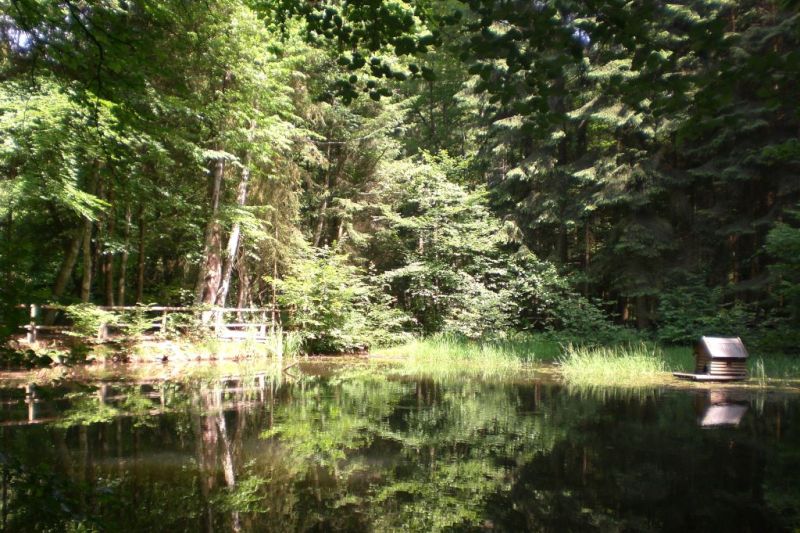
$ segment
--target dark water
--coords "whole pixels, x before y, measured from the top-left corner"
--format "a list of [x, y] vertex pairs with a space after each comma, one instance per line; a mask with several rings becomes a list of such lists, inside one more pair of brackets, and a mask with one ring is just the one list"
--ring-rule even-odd
[[2, 526], [7, 530], [98, 531], [390, 531], [397, 530], [428, 531], [786, 531], [800, 526], [800, 397], [714, 391], [586, 392], [548, 384], [456, 382], [370, 376], [364, 371], [346, 370], [329, 375], [297, 374], [291, 378], [218, 382], [86, 385], [67, 385], [38, 391], [35, 401], [26, 403], [23, 389], [0, 389], [0, 458], [3, 468]]

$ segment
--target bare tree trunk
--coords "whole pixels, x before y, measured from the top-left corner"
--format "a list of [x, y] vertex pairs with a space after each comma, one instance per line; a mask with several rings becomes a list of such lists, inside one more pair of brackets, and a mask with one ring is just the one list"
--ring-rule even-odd
[[140, 205], [138, 211], [138, 241], [137, 272], [136, 303], [142, 303], [143, 296], [145, 265], [145, 252], [144, 237], [145, 231], [144, 218], [143, 214], [144, 210], [142, 205]]
[[[237, 305], [238, 308], [250, 307], [249, 302], [251, 296], [250, 281], [250, 277], [246, 259], [243, 253], [240, 252], [238, 261], [236, 262], [239, 282], [238, 284]], [[242, 316], [241, 312], [238, 312], [237, 317], [241, 322]]]
[[328, 201], [328, 194], [327, 189], [322, 201], [318, 209], [318, 216], [317, 225], [315, 229], [314, 238], [313, 242], [315, 247], [319, 247], [321, 244], [322, 237], [325, 225], [326, 214]]
[[279, 236], [277, 218], [277, 214], [273, 214], [274, 233], [275, 249], [273, 261], [272, 297], [271, 326], [273, 329], [276, 327], [278, 315], [277, 310], [277, 290], [278, 268], [278, 238]]
[[589, 294], [589, 273], [591, 258], [591, 241], [592, 237], [591, 232], [591, 219], [587, 219], [585, 224], [584, 243], [584, 296], [588, 298]]
[[196, 304], [214, 304], [221, 279], [221, 230], [218, 218], [219, 205], [225, 166], [225, 159], [217, 159], [214, 164], [212, 175], [211, 202], [211, 211], [205, 233], [205, 240], [203, 256], [203, 262], [200, 269], [196, 290]]
[[[81, 301], [85, 303], [89, 301], [91, 297], [92, 275], [93, 270], [92, 251], [91, 243], [93, 228], [93, 221], [85, 217], [80, 239], [80, 251], [82, 255], [82, 275], [80, 291]], [[91, 194], [95, 194], [97, 190], [98, 180], [96, 172], [98, 163], [95, 161], [93, 170], [88, 180], [86, 191]], [[62, 294], [72, 267], [64, 274], [67, 278], [63, 280], [64, 287], [59, 289]], [[59, 288], [57, 285], [54, 289], [54, 296], [61, 296], [57, 291]]]
[[[102, 269], [104, 277], [105, 301], [107, 306], [114, 306], [114, 257], [113, 248], [107, 245], [103, 247], [103, 264]], [[115, 210], [113, 206], [114, 202], [114, 195], [113, 190], [109, 186], [108, 200], [111, 205], [106, 221], [106, 239], [113, 239], [115, 228]]]
[[[239, 246], [241, 228], [240, 224], [237, 220], [232, 227], [227, 246], [222, 271], [221, 282], [216, 297], [215, 305], [224, 307], [226, 302], [230, 286], [231, 277]], [[244, 207], [246, 203], [248, 181], [250, 177], [249, 160], [249, 154], [246, 154], [237, 193], [237, 206]]]
[[[211, 212], [205, 229], [203, 254], [195, 290], [195, 304], [214, 304], [217, 296], [221, 279], [221, 229], [218, 218], [219, 207], [225, 170], [225, 158], [219, 157], [214, 161], [211, 174], [210, 203]], [[224, 94], [233, 75], [230, 71], [226, 71], [221, 81], [220, 94]], [[225, 149], [220, 144], [215, 148], [219, 151]]]
[[127, 269], [127, 265], [129, 257], [130, 235], [130, 230], [132, 214], [131, 213], [130, 205], [127, 205], [126, 208], [124, 234], [124, 244], [121, 257], [118, 285], [118, 290], [117, 303], [120, 307], [125, 305], [126, 279]]
[[[13, 209], [9, 208], [7, 215], [5, 232], [6, 242], [5, 247], [8, 252], [10, 252], [13, 240]], [[8, 253], [5, 276], [6, 280], [6, 288], [9, 289], [12, 287], [12, 279], [14, 268], [11, 259], [11, 254]]]
[[83, 227], [71, 240], [67, 249], [65, 256], [55, 280], [52, 291], [52, 296], [53, 300], [58, 300], [63, 294], [66, 288], [67, 283], [73, 270], [80, 252], [84, 232]]
[[93, 222], [89, 219], [85, 219], [82, 243], [82, 266], [81, 297], [81, 301], [85, 303], [89, 302], [91, 296], [92, 276], [92, 268], [93, 270], [92, 257], [91, 241], [93, 226]]
[[[56, 278], [52, 291], [52, 297], [55, 302], [63, 295], [78, 258], [83, 240], [85, 229], [81, 229], [71, 240], [63, 261]], [[56, 311], [49, 310], [45, 313], [43, 321], [45, 325], [52, 325], [56, 317]]]
[[327, 148], [327, 167], [322, 201], [318, 209], [317, 218], [317, 225], [315, 229], [313, 244], [315, 248], [320, 246], [324, 229], [330, 189], [331, 177], [331, 171], [332, 163], [330, 159], [331, 155], [330, 143]]

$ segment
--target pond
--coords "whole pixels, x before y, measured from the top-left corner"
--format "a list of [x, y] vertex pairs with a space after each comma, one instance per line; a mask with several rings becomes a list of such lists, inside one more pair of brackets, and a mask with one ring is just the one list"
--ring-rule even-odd
[[3, 467], [2, 520], [3, 530], [192, 531], [443, 531], [586, 531], [785, 531], [800, 528], [800, 397], [723, 389], [626, 391], [609, 389], [575, 390], [553, 382], [530, 380], [431, 379], [397, 376], [365, 366], [331, 367], [309, 364], [278, 375], [253, 374], [224, 380], [65, 382], [35, 389], [28, 398], [20, 387], [0, 389], [0, 461]]

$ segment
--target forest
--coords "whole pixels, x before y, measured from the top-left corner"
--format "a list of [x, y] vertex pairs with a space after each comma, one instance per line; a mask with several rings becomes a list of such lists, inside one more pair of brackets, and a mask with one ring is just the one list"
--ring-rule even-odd
[[796, 354], [800, 331], [800, 15], [796, 0], [597, 1], [593, 0], [319, 0], [95, 0], [0, 0], [0, 322], [3, 336], [16, 335], [27, 318], [21, 303], [281, 308], [285, 328], [298, 330], [309, 353], [353, 352], [439, 333], [472, 340], [542, 334], [570, 341], [623, 342], [641, 339], [685, 346], [703, 334], [738, 335], [763, 352]]

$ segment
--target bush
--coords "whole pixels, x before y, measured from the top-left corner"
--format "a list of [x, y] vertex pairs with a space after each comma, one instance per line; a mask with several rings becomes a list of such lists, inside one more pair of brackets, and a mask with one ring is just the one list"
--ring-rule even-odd
[[722, 288], [707, 288], [700, 277], [692, 277], [672, 290], [664, 292], [661, 296], [658, 308], [658, 321], [657, 340], [670, 344], [691, 344], [702, 336], [746, 336], [749, 325], [753, 322], [754, 312], [741, 303], [724, 304]]
[[297, 329], [303, 337], [303, 346], [306, 352], [335, 353], [361, 350], [380, 342], [387, 342], [397, 336], [402, 336], [402, 326], [408, 320], [402, 312], [390, 308], [391, 299], [374, 287], [368, 284], [362, 271], [349, 263], [347, 256], [327, 249], [319, 249], [312, 252], [310, 256], [295, 263], [293, 273], [278, 282], [280, 293], [280, 304], [290, 310], [289, 324]]
[[124, 327], [126, 335], [136, 340], [141, 340], [142, 336], [149, 330], [154, 328], [154, 319], [150, 311], [148, 314], [148, 306], [137, 304], [136, 309], [132, 311], [126, 311], [122, 316], [121, 323]]
[[80, 338], [85, 341], [96, 340], [102, 327], [117, 325], [119, 320], [118, 316], [111, 312], [105, 311], [92, 304], [86, 303], [82, 303], [68, 306], [64, 309], [67, 316], [72, 320], [73, 324], [69, 334]]
[[631, 330], [613, 323], [606, 312], [602, 309], [601, 302], [592, 301], [575, 292], [569, 279], [560, 273], [552, 263], [540, 260], [533, 253], [523, 252], [516, 255], [509, 266], [509, 284], [510, 300], [514, 302], [517, 328], [526, 331], [546, 331], [551, 338], [567, 342], [574, 342], [579, 339], [586, 343], [615, 343], [635, 341], [638, 335]]

